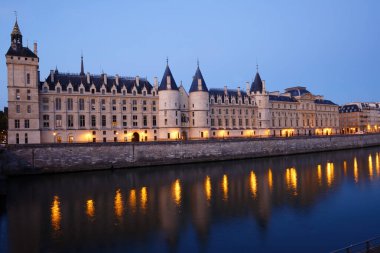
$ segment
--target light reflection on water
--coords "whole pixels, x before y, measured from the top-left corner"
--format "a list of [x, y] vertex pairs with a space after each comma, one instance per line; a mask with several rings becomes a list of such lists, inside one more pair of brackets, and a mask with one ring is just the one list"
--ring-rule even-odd
[[[380, 220], [376, 217], [380, 211], [380, 176], [379, 148], [252, 160], [175, 166], [144, 169], [42, 176], [14, 179], [8, 183], [7, 212], [9, 245], [13, 252], [22, 252], [21, 247], [34, 251], [68, 252], [78, 250], [82, 252], [121, 252], [127, 250], [133, 252], [182, 251], [187, 252], [220, 252], [246, 249], [259, 252], [276, 252], [296, 243], [300, 245], [292, 252], [304, 252], [302, 245], [315, 245], [322, 241], [324, 245], [312, 250], [308, 248], [307, 252], [326, 252], [379, 234]], [[368, 208], [353, 208], [355, 195], [362, 205], [368, 205]], [[351, 228], [358, 225], [358, 229], [344, 229], [347, 223], [346, 214]], [[26, 220], [30, 215], [34, 217]]]

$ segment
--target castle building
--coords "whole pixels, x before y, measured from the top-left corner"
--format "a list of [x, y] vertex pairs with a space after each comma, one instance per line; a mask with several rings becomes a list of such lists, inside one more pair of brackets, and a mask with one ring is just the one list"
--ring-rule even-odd
[[245, 91], [239, 88], [235, 89], [208, 89], [198, 63], [188, 93], [182, 84], [178, 86], [167, 62], [161, 82], [154, 78], [153, 86], [146, 78], [102, 74], [96, 75], [85, 72], [82, 55], [80, 73], [61, 73], [56, 67], [44, 80], [40, 81], [38, 52], [36, 42], [33, 51], [23, 46], [22, 35], [16, 20], [11, 36], [11, 45], [6, 55], [8, 79], [8, 97], [9, 117], [8, 144], [46, 143], [115, 142], [172, 140], [272, 136], [286, 137], [298, 135], [333, 134], [339, 133], [339, 117], [337, 105], [321, 96], [311, 94], [305, 87], [295, 87], [286, 89], [284, 93], [266, 91], [265, 81], [261, 79], [258, 70], [252, 84], [247, 83]]
[[357, 102], [355, 103], [348, 103], [340, 107], [339, 108], [339, 118], [340, 122], [341, 132], [345, 134], [364, 133], [371, 133], [380, 132], [380, 103], [365, 103]]

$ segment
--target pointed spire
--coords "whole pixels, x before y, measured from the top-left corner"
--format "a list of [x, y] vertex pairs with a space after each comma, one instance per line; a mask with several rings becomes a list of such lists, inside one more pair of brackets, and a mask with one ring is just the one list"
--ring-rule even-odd
[[250, 92], [256, 92], [254, 93], [258, 92], [262, 93], [263, 91], [263, 83], [261, 79], [260, 74], [257, 72], [254, 80], [251, 85]]
[[199, 60], [197, 60], [197, 69], [195, 74], [193, 77], [193, 79], [189, 92], [194, 92], [199, 91], [208, 92], [208, 89], [203, 77], [203, 76], [199, 67]]
[[167, 65], [161, 82], [158, 88], [159, 92], [161, 90], [165, 90], [169, 89], [174, 90], [178, 90], [178, 86], [177, 86], [168, 64], [168, 57], [167, 59]]
[[14, 35], [22, 35], [20, 29], [19, 30], [18, 20], [17, 13], [18, 12], [14, 11], [15, 12], [15, 16], [16, 18], [14, 26], [11, 34]]
[[80, 75], [85, 75], [84, 70], [83, 55], [83, 51], [81, 54], [81, 70]]

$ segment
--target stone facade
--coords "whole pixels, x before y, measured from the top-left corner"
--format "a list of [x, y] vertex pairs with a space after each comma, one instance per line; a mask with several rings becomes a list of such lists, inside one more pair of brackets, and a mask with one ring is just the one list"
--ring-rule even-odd
[[298, 135], [335, 134], [339, 132], [338, 106], [318, 95], [313, 95], [304, 87], [287, 88], [284, 93], [267, 91], [265, 82], [257, 71], [254, 81], [250, 84], [248, 83], [245, 91], [238, 89], [208, 89], [198, 64], [188, 93], [181, 83], [178, 87], [168, 63], [160, 84], [156, 77], [152, 86], [147, 79], [139, 77], [112, 76], [107, 74], [93, 75], [84, 71], [83, 56], [81, 60], [81, 71], [77, 74], [60, 72], [56, 68], [41, 82], [39, 75], [39, 62], [36, 43], [33, 52], [22, 45], [22, 36], [16, 21], [11, 37], [11, 46], [6, 55], [8, 75], [9, 123], [9, 144], [60, 143], [161, 141], [170, 140], [249, 137], [266, 136], [279, 136], [286, 137]]
[[339, 118], [340, 122], [341, 132], [346, 134], [361, 133], [373, 133], [380, 132], [380, 103], [347, 103], [339, 108]]

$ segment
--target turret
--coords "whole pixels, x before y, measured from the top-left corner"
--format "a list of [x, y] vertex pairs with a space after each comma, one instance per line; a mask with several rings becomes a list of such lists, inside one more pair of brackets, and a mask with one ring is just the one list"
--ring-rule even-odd
[[190, 130], [190, 138], [195, 139], [204, 138], [208, 138], [210, 131], [209, 108], [209, 92], [198, 64], [189, 92], [189, 106], [190, 114], [189, 116], [190, 120], [189, 124]]
[[159, 139], [164, 140], [175, 140], [181, 138], [180, 127], [181, 122], [180, 121], [180, 101], [179, 90], [170, 69], [168, 64], [167, 64], [162, 80], [158, 88], [159, 102]]

